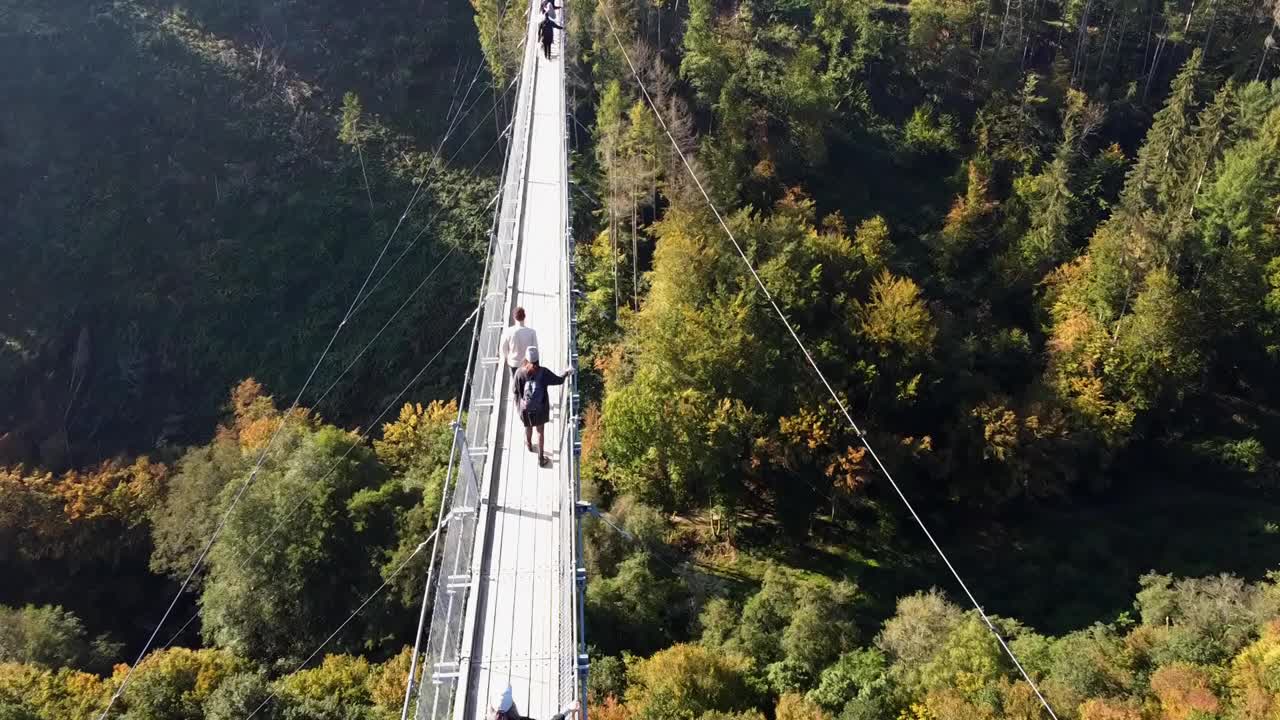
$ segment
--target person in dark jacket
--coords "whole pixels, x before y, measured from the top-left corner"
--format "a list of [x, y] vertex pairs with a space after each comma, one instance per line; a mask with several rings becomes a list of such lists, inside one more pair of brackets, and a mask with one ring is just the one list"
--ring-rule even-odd
[[554, 38], [554, 30], [558, 29], [562, 30], [565, 29], [549, 17], [544, 17], [538, 28], [539, 34], [544, 50], [544, 54], [547, 60], [551, 60], [551, 48]]
[[516, 401], [520, 409], [520, 416], [525, 428], [526, 448], [532, 452], [532, 433], [535, 427], [538, 435], [538, 445], [539, 467], [547, 467], [550, 463], [544, 452], [544, 427], [550, 416], [550, 403], [547, 386], [561, 385], [572, 372], [572, 368], [566, 370], [563, 375], [559, 375], [539, 365], [539, 355], [537, 346], [527, 348], [524, 366], [516, 372], [513, 384], [513, 389]]
[[545, 18], [555, 19], [557, 10], [561, 9], [561, 6], [557, 6], [553, 0], [542, 0], [540, 4], [540, 9]]

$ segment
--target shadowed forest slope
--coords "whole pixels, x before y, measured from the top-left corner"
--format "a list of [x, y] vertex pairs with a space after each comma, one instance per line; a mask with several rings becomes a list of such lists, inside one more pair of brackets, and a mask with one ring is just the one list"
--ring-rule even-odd
[[[335, 415], [360, 423], [411, 376], [420, 357], [463, 318], [480, 269], [497, 151], [490, 153], [498, 125], [468, 7], [416, 4], [162, 2], [50, 3], [8, 0], [0, 6], [0, 60], [9, 68], [0, 83], [0, 206], [3, 303], [0, 324], [0, 460], [58, 467], [201, 437], [218, 417], [227, 386], [253, 373], [281, 388], [300, 387], [384, 245], [419, 182], [424, 189], [381, 263], [375, 282], [416, 239], [420, 239], [363, 303], [314, 381], [327, 388], [436, 262], [457, 247], [426, 292], [418, 296], [329, 397]], [[340, 138], [344, 94], [351, 91], [365, 111], [354, 131]], [[459, 369], [461, 355], [454, 354], [441, 367]], [[481, 159], [476, 181], [463, 180]], [[461, 105], [466, 91], [467, 113], [444, 109]]]

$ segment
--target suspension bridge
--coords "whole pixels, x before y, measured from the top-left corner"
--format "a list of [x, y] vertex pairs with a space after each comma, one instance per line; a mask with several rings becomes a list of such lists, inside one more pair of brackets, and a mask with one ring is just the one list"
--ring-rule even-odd
[[[574, 374], [552, 396], [552, 414], [546, 429], [547, 468], [524, 445], [524, 432], [512, 395], [513, 378], [499, 354], [500, 339], [516, 306], [523, 306], [537, 335], [542, 364], [557, 373], [576, 366], [573, 247], [568, 170], [568, 126], [571, 110], [566, 101], [566, 41], [555, 42], [550, 57], [542, 57], [535, 39], [541, 14], [529, 0], [520, 71], [501, 96], [517, 91], [489, 243], [490, 247], [477, 308], [370, 425], [371, 429], [390, 412], [454, 338], [471, 325], [470, 355], [463, 384], [465, 416], [460, 408], [436, 528], [297, 668], [305, 668], [416, 557], [427, 551], [430, 559], [400, 720], [488, 720], [491, 699], [508, 688], [521, 717], [548, 719], [571, 702], [579, 701], [585, 719], [588, 665], [583, 610], [585, 575], [579, 517], [594, 508], [578, 500], [579, 402]], [[765, 299], [834, 404], [978, 614], [1053, 720], [1057, 715], [903, 492], [777, 302], [705, 189], [687, 155], [669, 129], [605, 7], [600, 15], [674, 152]], [[283, 428], [282, 420], [206, 542], [193, 567], [97, 720], [105, 720], [206, 558]], [[395, 237], [393, 231], [329, 343], [330, 349], [350, 317], [359, 310], [372, 277]], [[296, 408], [327, 354], [327, 347], [289, 409]], [[274, 691], [244, 720], [251, 720], [276, 696]], [[402, 216], [401, 224], [418, 198], [419, 186]], [[278, 522], [262, 543], [277, 536]], [[450, 131], [469, 111], [459, 111]], [[431, 279], [436, 266], [413, 294]]]
[[[453, 492], [441, 505], [441, 547], [433, 556], [423, 610], [430, 618], [422, 666], [412, 670], [403, 712], [420, 720], [471, 719], [485, 716], [490, 698], [510, 685], [515, 705], [525, 717], [547, 718], [575, 699], [584, 703], [586, 664], [581, 595], [584, 578], [577, 515], [578, 400], [573, 375], [552, 395], [553, 411], [545, 432], [550, 467], [539, 467], [538, 455], [525, 450], [523, 429], [511, 395], [512, 377], [499, 357], [499, 339], [516, 306], [524, 307], [536, 332], [543, 365], [556, 372], [575, 366], [572, 255], [568, 183], [567, 113], [563, 40], [554, 44], [551, 60], [541, 55], [537, 42], [526, 40], [486, 275], [482, 315], [477, 322], [469, 373], [466, 423], [456, 428], [450, 476]], [[530, 10], [527, 38], [533, 38], [541, 14]]]

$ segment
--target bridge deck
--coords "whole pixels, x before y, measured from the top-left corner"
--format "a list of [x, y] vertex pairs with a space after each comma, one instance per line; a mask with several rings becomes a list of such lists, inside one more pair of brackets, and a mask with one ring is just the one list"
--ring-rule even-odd
[[[524, 429], [513, 405], [511, 378], [504, 365], [500, 411], [494, 415], [499, 427], [489, 465], [491, 487], [484, 539], [477, 542], [481, 570], [477, 590], [472, 649], [466, 673], [467, 689], [462, 718], [482, 718], [491, 697], [510, 683], [517, 708], [528, 717], [548, 718], [560, 705], [563, 633], [572, 633], [572, 618], [563, 617], [564, 572], [562, 540], [573, 517], [563, 517], [565, 494], [573, 491], [569, 464], [561, 456], [572, 451], [564, 442], [565, 386], [549, 388], [553, 415], [546, 427], [545, 444], [551, 467], [539, 468], [536, 455], [524, 447]], [[538, 52], [529, 138], [515, 137], [512, 142], [528, 142], [528, 163], [522, 181], [523, 204], [515, 247], [514, 304], [526, 308], [528, 325], [536, 330], [543, 364], [556, 373], [563, 372], [568, 355], [566, 332], [567, 298], [562, 297], [566, 273], [570, 272], [565, 240], [565, 169], [562, 43], [558, 37], [549, 62]]]

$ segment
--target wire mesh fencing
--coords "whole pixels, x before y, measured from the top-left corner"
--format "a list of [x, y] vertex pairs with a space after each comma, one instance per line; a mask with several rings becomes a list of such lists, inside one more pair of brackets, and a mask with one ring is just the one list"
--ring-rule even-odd
[[[562, 270], [561, 296], [565, 306], [563, 330], [567, 349], [566, 366], [576, 370], [566, 384], [565, 432], [562, 440], [561, 457], [565, 459], [559, 479], [560, 506], [559, 551], [556, 560], [556, 572], [559, 597], [557, 602], [560, 632], [558, 638], [557, 699], [561, 708], [575, 700], [584, 700], [579, 657], [585, 658], [585, 642], [581, 620], [582, 588], [579, 583], [580, 566], [578, 509], [579, 491], [579, 424], [580, 416], [577, 371], [574, 253], [571, 194], [567, 184], [562, 196], [563, 238], [566, 263]], [[562, 23], [566, 29], [563, 35], [562, 70], [559, 87], [559, 105], [562, 109], [561, 150], [564, 181], [569, 184], [569, 120], [572, 110], [567, 101], [566, 86], [569, 64], [571, 59], [569, 5], [567, 1], [562, 4]], [[582, 717], [586, 716], [585, 702]]]
[[482, 503], [489, 486], [480, 479], [490, 477], [494, 456], [491, 445], [502, 384], [499, 344], [512, 306], [511, 290], [515, 248], [523, 201], [521, 190], [529, 160], [528, 141], [532, 112], [535, 43], [529, 42], [527, 36], [514, 116], [509, 131], [509, 150], [502, 177], [501, 198], [495, 213], [491, 247], [470, 376], [465, 427], [456, 430], [454, 464], [455, 471], [446, 481], [446, 488], [452, 493], [435, 582], [430, 626], [422, 671], [417, 683], [416, 720], [444, 720], [453, 717], [468, 655], [468, 604], [473, 598], [478, 570], [474, 560]]

